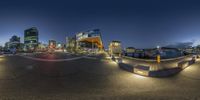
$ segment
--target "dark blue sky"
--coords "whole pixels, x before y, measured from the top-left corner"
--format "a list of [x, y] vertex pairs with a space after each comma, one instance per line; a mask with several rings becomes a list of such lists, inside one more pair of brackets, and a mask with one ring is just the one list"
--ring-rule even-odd
[[129, 46], [140, 48], [144, 48], [155, 47], [159, 45], [163, 46], [179, 42], [195, 42], [195, 45], [200, 43], [200, 1], [188, 0], [120, 0], [62, 0], [56, 0], [52, 1], [48, 0], [0, 0], [0, 45], [4, 44], [14, 34], [22, 37], [23, 41], [23, 31], [28, 28], [34, 26], [38, 28], [40, 36], [40, 41], [46, 42], [50, 39], [54, 39], [60, 42], [65, 42], [65, 36], [73, 36], [76, 32], [84, 31], [97, 28], [101, 29], [104, 42], [106, 47], [110, 41], [115, 40], [121, 40], [124, 47]]

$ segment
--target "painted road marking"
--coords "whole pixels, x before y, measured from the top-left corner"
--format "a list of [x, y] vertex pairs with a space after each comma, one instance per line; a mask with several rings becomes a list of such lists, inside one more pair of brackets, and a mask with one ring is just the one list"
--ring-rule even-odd
[[28, 59], [39, 61], [50, 62], [59, 62], [68, 61], [77, 60], [85, 57], [86, 56], [77, 57], [65, 59], [46, 59], [38, 58], [30, 57], [21, 55], [17, 55]]
[[86, 56], [86, 57], [83, 58], [91, 59], [95, 60], [99, 58], [91, 57]]
[[16, 56], [12, 54], [4, 54], [0, 56], [2, 57], [11, 56]]

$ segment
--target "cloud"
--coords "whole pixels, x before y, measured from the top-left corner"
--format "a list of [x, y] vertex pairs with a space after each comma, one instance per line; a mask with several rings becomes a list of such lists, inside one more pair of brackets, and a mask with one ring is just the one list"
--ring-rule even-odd
[[191, 42], [184, 42], [180, 43], [177, 43], [168, 45], [165, 47], [178, 48], [186, 48], [193, 47], [191, 46], [195, 43]]

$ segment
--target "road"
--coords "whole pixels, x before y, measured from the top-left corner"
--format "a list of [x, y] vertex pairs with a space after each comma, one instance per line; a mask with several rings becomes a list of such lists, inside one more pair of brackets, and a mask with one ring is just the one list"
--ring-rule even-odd
[[83, 58], [71, 61], [55, 62], [49, 62], [33, 60], [29, 59], [19, 56], [10, 56], [6, 57], [0, 57], [0, 100], [161, 100], [200, 100], [200, 61], [187, 68], [180, 73], [174, 76], [163, 78], [157, 78], [145, 77], [133, 74], [120, 69], [117, 64], [109, 60], [99, 57], [97, 59], [87, 58]]

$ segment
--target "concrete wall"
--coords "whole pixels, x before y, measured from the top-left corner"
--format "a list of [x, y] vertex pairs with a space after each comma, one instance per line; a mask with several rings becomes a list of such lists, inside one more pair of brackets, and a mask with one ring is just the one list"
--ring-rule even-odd
[[[156, 60], [152, 60], [140, 59], [128, 57], [123, 57], [123, 61], [124, 65], [127, 65], [132, 66], [132, 70], [130, 67], [129, 69], [133, 71], [132, 72], [146, 76], [166, 76], [174, 74], [187, 67], [195, 62], [194, 58], [193, 60], [193, 55], [187, 55], [189, 56], [177, 57], [179, 58], [165, 59], [161, 60], [160, 64], [159, 62], [158, 64]], [[149, 67], [148, 69], [143, 67]], [[148, 71], [148, 75], [147, 73]]]
[[149, 69], [150, 71], [154, 71], [166, 69], [176, 68], [178, 67], [178, 63], [183, 61], [187, 61], [192, 60], [192, 55], [188, 55], [190, 56], [178, 57], [180, 58], [167, 59], [161, 60], [160, 64], [159, 62], [158, 64], [156, 60], [152, 60], [140, 59], [128, 57], [123, 57], [123, 59], [124, 63], [132, 65], [138, 65], [151, 67]]

